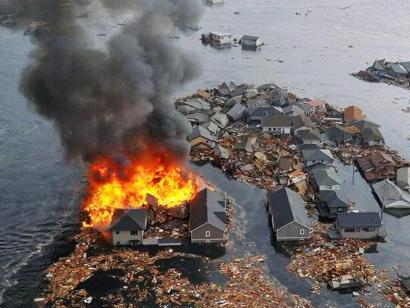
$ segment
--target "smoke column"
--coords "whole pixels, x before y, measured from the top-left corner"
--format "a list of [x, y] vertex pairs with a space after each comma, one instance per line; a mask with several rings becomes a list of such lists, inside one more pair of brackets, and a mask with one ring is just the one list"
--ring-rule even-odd
[[22, 74], [20, 87], [21, 91], [39, 114], [52, 121], [58, 131], [68, 159], [81, 158], [87, 162], [100, 155], [118, 155], [118, 153], [135, 153], [153, 144], [161, 145], [172, 152], [176, 157], [185, 158], [190, 148], [185, 139], [191, 128], [173, 106], [171, 96], [178, 87], [194, 78], [198, 73], [198, 66], [195, 59], [176, 47], [167, 36], [170, 29], [182, 29], [197, 22], [201, 14], [201, 3], [197, 0], [98, 0], [112, 13], [132, 10], [136, 16], [134, 20], [123, 27], [121, 31], [110, 38], [104, 51], [91, 48], [82, 29], [76, 22], [76, 15], [86, 0], [69, 1], [47, 0], [0, 0], [0, 6], [9, 6], [16, 12], [20, 20], [38, 18], [46, 23], [45, 30], [34, 37], [35, 48], [31, 55], [31, 62]]

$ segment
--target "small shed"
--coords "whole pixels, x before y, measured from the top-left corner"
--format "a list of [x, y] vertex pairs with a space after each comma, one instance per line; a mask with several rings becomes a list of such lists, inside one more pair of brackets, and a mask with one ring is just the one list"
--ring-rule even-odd
[[261, 38], [256, 36], [245, 35], [240, 39], [240, 43], [242, 47], [249, 48], [255, 48], [260, 47], [263, 43]]
[[285, 187], [275, 192], [269, 192], [267, 196], [268, 207], [271, 215], [272, 227], [278, 241], [296, 241], [310, 238], [311, 234], [309, 218], [306, 213], [304, 203], [300, 195], [289, 188]]

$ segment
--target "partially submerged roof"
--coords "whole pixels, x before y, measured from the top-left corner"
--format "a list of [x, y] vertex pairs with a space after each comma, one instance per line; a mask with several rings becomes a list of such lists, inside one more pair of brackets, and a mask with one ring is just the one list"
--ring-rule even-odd
[[310, 223], [308, 217], [306, 213], [304, 204], [302, 199], [299, 194], [298, 194], [289, 188], [285, 187], [275, 192], [269, 192], [267, 198], [268, 196], [269, 207], [273, 217], [274, 227], [275, 231], [290, 223], [294, 221], [308, 228]]
[[359, 130], [364, 129], [362, 128], [373, 127], [380, 127], [380, 125], [367, 119], [362, 119], [364, 120], [359, 120], [352, 123], [352, 125], [356, 126]]
[[148, 213], [147, 208], [139, 208], [135, 209], [116, 209], [114, 213], [110, 229], [112, 231], [120, 231], [141, 230], [145, 230], [147, 226], [147, 215]]
[[208, 223], [221, 230], [224, 231], [226, 230], [226, 218], [225, 199], [221, 193], [206, 188], [201, 191], [197, 193], [195, 197], [190, 203], [190, 222], [189, 220], [190, 232]]
[[243, 35], [241, 39], [242, 40], [244, 40], [255, 41], [259, 39], [259, 37], [255, 36], [247, 35]]
[[262, 126], [265, 127], [291, 127], [291, 122], [289, 118], [287, 116], [283, 115], [273, 115], [269, 116], [266, 116], [262, 118]]
[[391, 63], [386, 66], [391, 69], [394, 73], [399, 74], [406, 75], [408, 73], [407, 71], [401, 64], [397, 63]]
[[344, 141], [348, 139], [352, 138], [352, 133], [351, 133], [344, 128], [338, 125], [336, 125], [334, 126], [329, 128], [326, 132], [326, 136], [329, 140], [339, 142]]
[[314, 150], [302, 150], [302, 154], [305, 161], [320, 161], [333, 162], [334, 160], [333, 156], [330, 151], [331, 150], [325, 149], [316, 149]]
[[379, 213], [375, 212], [361, 212], [359, 213], [341, 213], [337, 214], [337, 218], [336, 222], [338, 226], [344, 228], [367, 227], [381, 227], [381, 219]]
[[301, 130], [297, 132], [297, 135], [301, 140], [306, 141], [321, 141], [322, 139], [320, 134], [319, 131], [315, 130], [307, 129], [305, 130]]

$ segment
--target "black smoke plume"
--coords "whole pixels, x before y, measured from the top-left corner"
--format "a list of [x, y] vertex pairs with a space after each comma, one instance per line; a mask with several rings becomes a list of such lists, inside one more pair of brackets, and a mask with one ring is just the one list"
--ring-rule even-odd
[[34, 36], [35, 48], [30, 56], [31, 62], [22, 75], [20, 87], [21, 91], [38, 113], [54, 123], [58, 131], [68, 159], [80, 157], [87, 162], [100, 155], [116, 155], [120, 153], [136, 153], [143, 148], [153, 144], [163, 146], [179, 157], [184, 157], [190, 149], [185, 139], [191, 128], [181, 115], [175, 111], [172, 102], [172, 95], [178, 87], [194, 78], [199, 73], [196, 59], [180, 50], [168, 37], [169, 30], [176, 28], [182, 30], [188, 25], [196, 24], [201, 14], [201, 5], [198, 0], [98, 0], [113, 14], [126, 11], [135, 13], [136, 18], [108, 40], [106, 51], [92, 48], [87, 40], [84, 28], [77, 24], [76, 17], [87, 4], [86, 0], [0, 0], [0, 7], [10, 7], [16, 14], [18, 22], [26, 20], [38, 20], [43, 28]]

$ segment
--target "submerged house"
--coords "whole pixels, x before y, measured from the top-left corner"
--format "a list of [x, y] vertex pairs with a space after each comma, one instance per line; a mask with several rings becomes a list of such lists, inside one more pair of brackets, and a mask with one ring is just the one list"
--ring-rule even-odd
[[117, 246], [124, 245], [141, 245], [144, 233], [147, 227], [147, 222], [148, 212], [147, 208], [138, 208], [136, 209], [117, 209], [114, 213], [110, 230], [112, 234], [112, 243]]
[[347, 142], [349, 142], [353, 141], [353, 134], [344, 128], [338, 125], [335, 125], [327, 130], [325, 134], [326, 139], [327, 139], [332, 142], [333, 142], [337, 145]]
[[382, 146], [385, 144], [383, 136], [378, 127], [369, 127], [367, 128], [363, 128], [360, 133], [364, 144], [369, 147], [376, 146]]
[[277, 241], [296, 241], [310, 238], [311, 235], [310, 222], [305, 210], [305, 206], [301, 196], [289, 188], [285, 187], [275, 192], [269, 192], [267, 195], [268, 206], [271, 217], [273, 232], [275, 233]]
[[256, 36], [245, 35], [240, 39], [240, 43], [242, 47], [247, 48], [256, 48], [262, 46], [263, 43], [261, 38]]
[[226, 198], [220, 193], [207, 188], [197, 193], [194, 199], [190, 203], [189, 231], [191, 235], [191, 243], [213, 243], [222, 242], [225, 240], [226, 226]]
[[336, 223], [336, 229], [339, 233], [342, 238], [369, 239], [375, 239], [385, 236], [385, 230], [382, 224], [380, 215], [376, 212], [361, 212], [357, 213], [347, 213], [337, 214]]
[[382, 207], [387, 209], [391, 208], [398, 209], [404, 209], [402, 208], [410, 209], [410, 193], [404, 190], [403, 190], [392, 182], [387, 179], [380, 182], [376, 183], [372, 185], [374, 191]]

